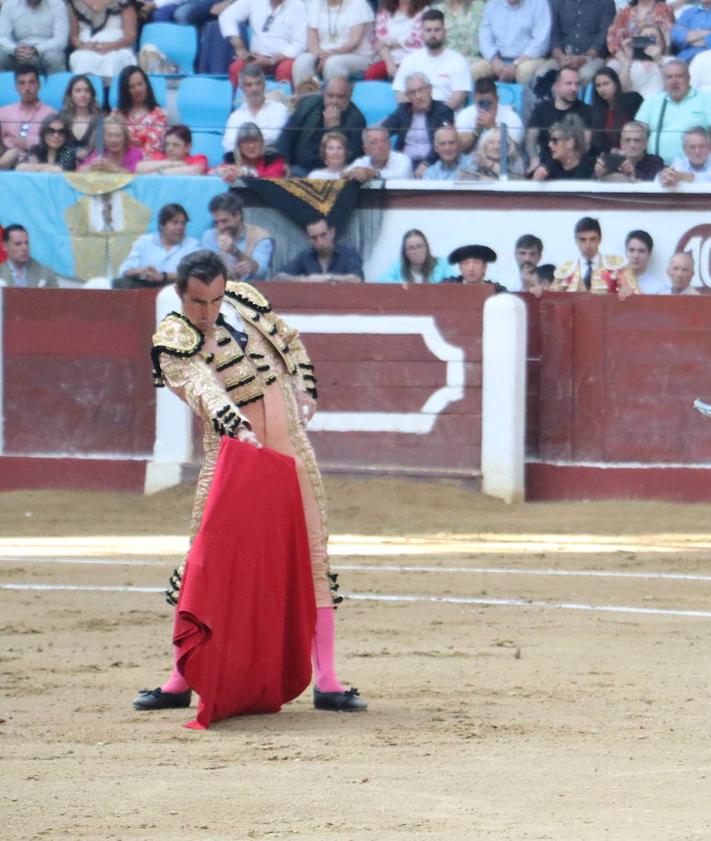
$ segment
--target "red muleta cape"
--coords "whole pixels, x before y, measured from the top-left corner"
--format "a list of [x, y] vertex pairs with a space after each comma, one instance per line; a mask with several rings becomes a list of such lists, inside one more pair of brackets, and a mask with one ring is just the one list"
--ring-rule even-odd
[[275, 712], [304, 691], [311, 679], [310, 652], [316, 614], [310, 558], [302, 501], [293, 459], [266, 448], [258, 448], [224, 437], [201, 525], [189, 554], [179, 596], [173, 636], [179, 669], [200, 699], [196, 719], [184, 726], [204, 730], [214, 721], [236, 715]]

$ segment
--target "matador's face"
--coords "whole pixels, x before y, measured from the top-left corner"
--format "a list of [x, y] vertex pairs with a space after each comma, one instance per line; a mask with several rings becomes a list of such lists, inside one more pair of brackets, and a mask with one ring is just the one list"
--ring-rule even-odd
[[224, 299], [225, 287], [225, 278], [221, 274], [208, 284], [195, 277], [189, 277], [185, 292], [181, 294], [182, 309], [183, 313], [191, 323], [204, 332], [210, 329], [214, 326]]

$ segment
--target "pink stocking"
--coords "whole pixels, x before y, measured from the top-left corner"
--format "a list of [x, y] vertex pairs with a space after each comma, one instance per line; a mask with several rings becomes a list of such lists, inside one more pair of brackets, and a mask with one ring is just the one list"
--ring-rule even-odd
[[[173, 693], [185, 693], [189, 688], [189, 686], [180, 672], [178, 671], [177, 664], [175, 664], [170, 677], [167, 682], [160, 687], [162, 692]], [[177, 648], [175, 648], [175, 652], [177, 653]]]
[[312, 660], [315, 678], [315, 686], [322, 692], [339, 692], [345, 690], [336, 675], [334, 662], [335, 646], [335, 622], [334, 611], [332, 607], [318, 607], [317, 616], [312, 646]]

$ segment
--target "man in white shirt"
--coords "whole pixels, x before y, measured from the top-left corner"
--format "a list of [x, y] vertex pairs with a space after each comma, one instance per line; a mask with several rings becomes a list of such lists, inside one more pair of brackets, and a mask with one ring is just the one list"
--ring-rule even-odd
[[[264, 72], [275, 76], [277, 80], [291, 83], [294, 60], [305, 51], [307, 42], [306, 7], [303, 0], [236, 0], [219, 14], [219, 25], [222, 36], [230, 41], [235, 50], [236, 60], [231, 64], [229, 72], [232, 82], [236, 87], [242, 68], [249, 63], [257, 63]], [[239, 27], [240, 23], [248, 23], [251, 32], [249, 49], [242, 41]]]
[[473, 66], [474, 77], [492, 76], [503, 82], [515, 82], [526, 85], [543, 63], [547, 52], [551, 33], [551, 17], [549, 0], [489, 0], [485, 6], [483, 20], [479, 30], [479, 46], [482, 59]]
[[443, 13], [438, 9], [429, 9], [423, 14], [422, 39], [426, 46], [411, 53], [405, 57], [398, 70], [393, 81], [393, 88], [400, 102], [405, 101], [405, 80], [415, 73], [423, 73], [431, 82], [433, 89], [433, 99], [444, 102], [454, 111], [463, 106], [472, 89], [472, 81], [469, 65], [464, 56], [446, 46], [446, 33]]
[[274, 146], [281, 131], [289, 116], [289, 111], [283, 103], [273, 100], [267, 100], [265, 96], [265, 77], [261, 68], [257, 63], [245, 65], [240, 73], [239, 84], [243, 99], [241, 106], [234, 111], [228, 119], [222, 145], [225, 152], [234, 152], [239, 127], [247, 123], [254, 123], [260, 128], [266, 146]]
[[413, 177], [411, 160], [404, 153], [391, 150], [388, 128], [375, 126], [364, 129], [362, 136], [365, 155], [356, 159], [346, 170], [346, 178], [364, 183], [372, 179], [388, 180], [393, 179], [409, 179]]
[[700, 295], [699, 291], [690, 285], [694, 275], [695, 268], [693, 256], [688, 252], [679, 252], [674, 254], [670, 260], [667, 270], [667, 274], [671, 282], [671, 288], [670, 293], [677, 295]]
[[681, 183], [711, 183], [711, 139], [708, 130], [701, 126], [697, 126], [686, 130], [683, 134], [683, 155], [675, 158], [670, 166], [662, 170], [656, 178], [664, 187], [674, 187]]
[[512, 106], [503, 105], [499, 103], [496, 85], [493, 79], [489, 78], [476, 79], [474, 87], [474, 104], [461, 110], [455, 117], [455, 125], [460, 135], [463, 151], [468, 152], [474, 148], [481, 135], [488, 129], [506, 124], [509, 138], [520, 147], [524, 139], [524, 129], [523, 122]]
[[625, 255], [627, 259], [627, 264], [634, 274], [643, 294], [670, 294], [671, 288], [669, 281], [665, 278], [659, 278], [649, 271], [649, 263], [651, 259], [653, 248], [653, 240], [650, 234], [643, 230], [634, 230], [629, 232], [625, 240]]
[[0, 12], [0, 70], [13, 70], [20, 65], [31, 65], [44, 75], [67, 70], [65, 49], [69, 39], [69, 21], [66, 3], [62, 0], [4, 0]]

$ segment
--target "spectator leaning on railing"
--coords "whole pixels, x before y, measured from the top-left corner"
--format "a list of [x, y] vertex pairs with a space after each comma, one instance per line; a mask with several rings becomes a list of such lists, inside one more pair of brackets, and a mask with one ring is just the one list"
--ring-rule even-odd
[[646, 124], [636, 121], [631, 121], [623, 126], [620, 137], [621, 153], [600, 154], [596, 161], [594, 171], [597, 179], [612, 181], [653, 181], [657, 175], [665, 166], [661, 156], [649, 154], [647, 150], [649, 131]]
[[412, 166], [409, 158], [403, 153], [393, 150], [390, 145], [388, 130], [382, 126], [375, 126], [364, 129], [362, 137], [365, 155], [356, 159], [345, 171], [345, 177], [364, 183], [372, 179], [388, 180], [393, 179], [408, 179], [413, 177]]
[[683, 135], [683, 154], [675, 158], [670, 166], [663, 169], [658, 176], [659, 182], [666, 187], [674, 187], [682, 183], [711, 183], [711, 142], [708, 130], [702, 127], [698, 126], [685, 131]]
[[593, 177], [594, 158], [587, 148], [587, 142], [585, 134], [585, 127], [580, 118], [573, 114], [569, 114], [561, 121], [553, 124], [550, 128], [549, 136], [550, 158], [546, 163], [537, 167], [532, 176], [534, 181], [562, 180], [587, 180]]
[[700, 295], [699, 291], [690, 285], [694, 275], [695, 267], [693, 256], [688, 252], [678, 252], [671, 257], [667, 269], [667, 274], [671, 283], [671, 294], [680, 295]]
[[466, 160], [461, 149], [461, 142], [457, 130], [452, 126], [443, 126], [435, 132], [434, 148], [439, 159], [425, 170], [422, 179], [428, 181], [433, 180], [446, 181], [457, 180], [460, 176], [460, 171]]
[[634, 274], [642, 293], [647, 294], [666, 294], [669, 290], [669, 281], [665, 278], [659, 278], [649, 270], [649, 264], [652, 256], [654, 244], [651, 235], [645, 230], [633, 230], [626, 235], [625, 242], [625, 255], [630, 269]]

